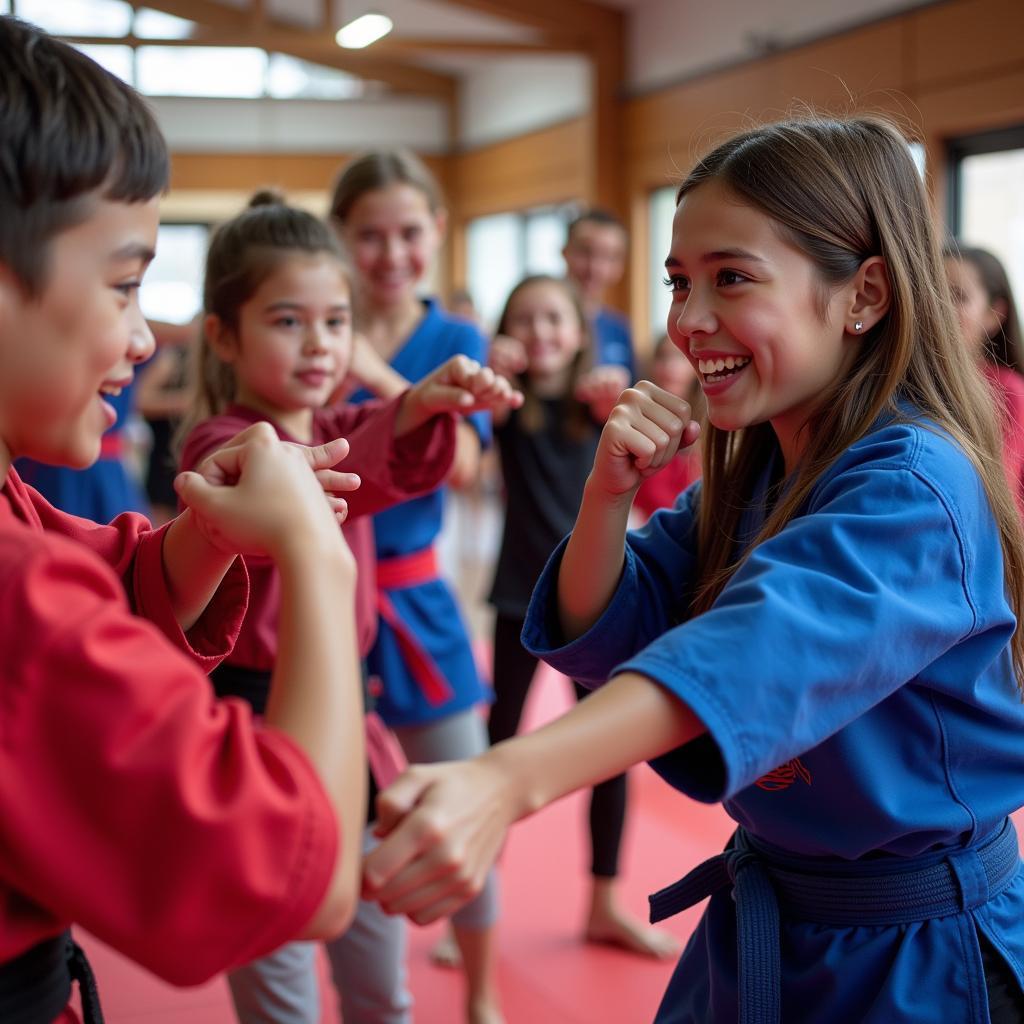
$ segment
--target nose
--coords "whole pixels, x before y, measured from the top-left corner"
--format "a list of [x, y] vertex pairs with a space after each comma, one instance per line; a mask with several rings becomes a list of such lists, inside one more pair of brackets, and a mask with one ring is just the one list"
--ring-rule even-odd
[[308, 327], [305, 333], [303, 347], [307, 354], [321, 354], [327, 350], [327, 344], [323, 333], [320, 327], [316, 324], [312, 323]]
[[668, 320], [669, 333], [675, 333], [679, 336], [687, 339], [699, 334], [713, 334], [717, 329], [717, 320], [709, 303], [700, 296], [695, 288], [681, 302], [671, 307]]
[[128, 360], [134, 364], [141, 364], [152, 356], [156, 348], [155, 338], [149, 325], [136, 304], [132, 315], [129, 332]]

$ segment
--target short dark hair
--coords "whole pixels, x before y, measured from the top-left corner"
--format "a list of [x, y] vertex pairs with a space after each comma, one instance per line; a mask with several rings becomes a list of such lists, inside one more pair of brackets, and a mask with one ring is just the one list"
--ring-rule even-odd
[[567, 230], [567, 239], [571, 239], [578, 226], [588, 223], [596, 224], [600, 226], [617, 228], [625, 235], [627, 230], [622, 220], [606, 208], [595, 207], [586, 209], [576, 216], [569, 224]]
[[0, 15], [0, 217], [0, 261], [11, 268], [29, 295], [38, 294], [45, 286], [49, 243], [56, 235], [88, 217], [93, 196], [100, 189], [103, 198], [128, 202], [147, 201], [167, 187], [169, 168], [166, 144], [151, 111], [131, 88], [76, 49], [13, 17]]

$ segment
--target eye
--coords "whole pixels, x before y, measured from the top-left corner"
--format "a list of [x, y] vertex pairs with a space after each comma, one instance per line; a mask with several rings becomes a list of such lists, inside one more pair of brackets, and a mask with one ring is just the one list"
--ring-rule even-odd
[[138, 291], [141, 285], [141, 280], [137, 279], [121, 282], [114, 285], [114, 289], [119, 292], [127, 299], [131, 299]]
[[299, 325], [299, 321], [297, 317], [289, 315], [283, 315], [274, 319], [272, 322], [274, 327], [289, 328], [295, 327]]
[[339, 315], [328, 318], [326, 322], [328, 327], [332, 330], [339, 330], [349, 325], [350, 318], [346, 315]]
[[721, 269], [717, 275], [717, 283], [723, 286], [727, 286], [739, 284], [749, 281], [748, 277], [741, 273], [730, 269]]
[[688, 291], [690, 286], [689, 279], [682, 275], [671, 275], [667, 278], [663, 279], [663, 284], [673, 292], [679, 292]]
[[417, 225], [406, 227], [403, 231], [403, 236], [404, 240], [410, 242], [418, 240], [422, 234], [422, 227]]

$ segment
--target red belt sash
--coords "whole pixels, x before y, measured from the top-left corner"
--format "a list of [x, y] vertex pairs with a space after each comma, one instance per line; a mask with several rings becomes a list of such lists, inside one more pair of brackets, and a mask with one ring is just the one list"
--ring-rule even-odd
[[121, 431], [113, 431], [102, 435], [100, 447], [100, 457], [106, 459], [120, 459], [124, 453], [124, 439]]
[[427, 650], [401, 617], [388, 595], [389, 591], [407, 588], [436, 580], [439, 576], [436, 552], [432, 546], [410, 554], [379, 560], [376, 567], [377, 581], [377, 605], [379, 616], [394, 633], [404, 661], [428, 702], [435, 707], [445, 703], [454, 696], [451, 686]]

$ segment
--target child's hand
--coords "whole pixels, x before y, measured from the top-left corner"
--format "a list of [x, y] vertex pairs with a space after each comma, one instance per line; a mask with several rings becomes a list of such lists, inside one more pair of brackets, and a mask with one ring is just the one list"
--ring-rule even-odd
[[525, 347], [519, 340], [505, 335], [496, 335], [489, 346], [488, 355], [488, 365], [498, 374], [506, 378], [511, 379], [525, 371], [528, 365], [528, 359]]
[[364, 860], [363, 897], [378, 901], [388, 914], [404, 914], [420, 925], [448, 916], [479, 893], [516, 814], [505, 774], [484, 757], [456, 763], [413, 766], [377, 798], [378, 823], [375, 832], [383, 841]]
[[237, 436], [225, 447], [212, 454], [194, 471], [182, 473], [175, 479], [175, 487], [183, 503], [191, 509], [198, 526], [210, 542], [227, 553], [281, 557], [292, 543], [344, 545], [337, 525], [347, 515], [347, 504], [337, 493], [357, 489], [359, 477], [332, 468], [348, 454], [348, 442], [342, 439], [311, 447], [281, 442], [270, 425], [258, 422]]
[[631, 377], [625, 367], [614, 365], [604, 365], [592, 368], [579, 379], [575, 391], [577, 400], [589, 406], [592, 418], [598, 422], [605, 422], [625, 389], [629, 387]]
[[680, 447], [687, 447], [697, 440], [700, 430], [699, 423], [693, 420], [690, 407], [687, 402], [647, 381], [641, 381], [624, 391], [609, 416], [602, 432], [590, 479], [599, 489], [612, 496], [619, 496], [637, 488], [643, 479], [657, 472], [671, 461]]
[[522, 406], [523, 395], [513, 388], [509, 381], [492, 370], [463, 355], [456, 355], [411, 388], [406, 395], [396, 423], [396, 434], [400, 435], [414, 429], [438, 413], [451, 412], [467, 414], [479, 411], [501, 412]]

